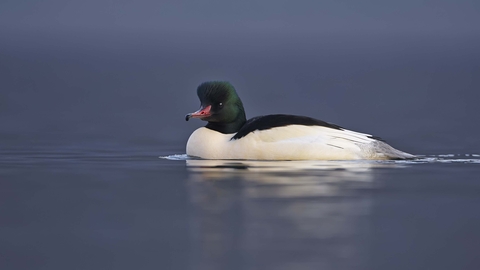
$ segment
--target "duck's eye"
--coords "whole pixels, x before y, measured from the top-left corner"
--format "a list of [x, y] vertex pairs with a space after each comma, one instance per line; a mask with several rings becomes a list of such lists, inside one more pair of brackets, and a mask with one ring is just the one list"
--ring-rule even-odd
[[219, 105], [217, 106], [222, 107], [223, 105], [223, 103], [221, 102], [217, 104]]

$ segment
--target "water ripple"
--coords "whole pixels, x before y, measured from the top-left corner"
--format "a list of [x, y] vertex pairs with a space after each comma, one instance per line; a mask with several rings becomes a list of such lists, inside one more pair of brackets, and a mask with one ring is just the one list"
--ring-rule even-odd
[[[324, 162], [337, 162], [362, 163], [389, 164], [414, 164], [437, 163], [463, 163], [467, 164], [471, 163], [476, 164], [480, 164], [480, 154], [440, 154], [438, 155], [424, 155], [426, 156], [419, 155], [418, 158], [409, 160], [370, 160], [348, 161], [321, 161]], [[161, 156], [158, 158], [169, 160], [180, 161], [184, 160], [185, 161], [193, 160], [208, 161], [208, 160], [191, 157], [186, 154], [172, 154], [174, 155]], [[244, 160], [240, 160], [240, 162], [286, 162], [284, 161], [262, 161]], [[216, 162], [228, 162], [232, 163], [232, 160], [216, 160]], [[288, 162], [299, 162], [297, 161], [285, 161]]]

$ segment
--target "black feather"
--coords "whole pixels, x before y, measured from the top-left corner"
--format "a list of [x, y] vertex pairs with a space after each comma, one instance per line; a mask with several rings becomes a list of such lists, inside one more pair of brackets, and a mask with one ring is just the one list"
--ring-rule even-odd
[[343, 130], [343, 128], [337, 125], [333, 124], [320, 120], [308, 117], [291, 115], [276, 114], [274, 115], [258, 116], [247, 121], [235, 135], [230, 139], [233, 140], [239, 139], [256, 130], [265, 130], [273, 128], [291, 125], [320, 126], [322, 126], [330, 128], [339, 130]]

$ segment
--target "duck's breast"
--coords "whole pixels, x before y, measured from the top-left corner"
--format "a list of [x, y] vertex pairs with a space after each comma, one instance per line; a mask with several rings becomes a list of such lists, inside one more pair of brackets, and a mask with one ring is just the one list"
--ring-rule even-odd
[[230, 140], [234, 134], [224, 134], [210, 129], [205, 127], [201, 127], [194, 131], [190, 136], [187, 142], [186, 151], [189, 156], [199, 157], [207, 159], [229, 159], [228, 156], [229, 148], [232, 148]]

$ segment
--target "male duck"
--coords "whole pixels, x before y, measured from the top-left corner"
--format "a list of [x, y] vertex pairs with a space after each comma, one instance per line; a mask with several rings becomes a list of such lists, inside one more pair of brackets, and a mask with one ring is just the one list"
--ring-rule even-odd
[[188, 140], [186, 149], [187, 155], [209, 159], [285, 160], [349, 160], [368, 159], [377, 160], [414, 158], [415, 156], [395, 149], [376, 137], [370, 135], [348, 130], [336, 125], [308, 117], [278, 114], [255, 117], [247, 121], [242, 102], [238, 96], [234, 87], [228, 82], [213, 81], [201, 84], [197, 89], [197, 94], [201, 102], [201, 107], [198, 111], [186, 115], [187, 122], [190, 118], [198, 118], [208, 122], [207, 126], [199, 128], [193, 132]]

